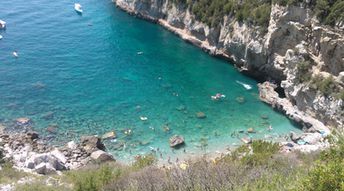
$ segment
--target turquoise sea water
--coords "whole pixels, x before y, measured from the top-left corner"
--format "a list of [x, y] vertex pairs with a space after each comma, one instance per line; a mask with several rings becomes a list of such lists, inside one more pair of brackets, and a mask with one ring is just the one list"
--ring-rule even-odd
[[[241, 142], [236, 136], [230, 136], [236, 131], [254, 128], [258, 133], [249, 135], [255, 138], [263, 138], [270, 135], [274, 137], [282, 136], [291, 130], [300, 131], [286, 118], [258, 100], [257, 82], [239, 73], [232, 65], [210, 56], [157, 25], [130, 16], [116, 8], [110, 0], [80, 0], [84, 10], [82, 17], [73, 10], [74, 2], [69, 0], [52, 1], [48, 0], [1, 0], [0, 19], [7, 21], [7, 30], [0, 33], [4, 37], [0, 42], [0, 123], [11, 124], [17, 117], [30, 117], [34, 122], [34, 129], [47, 136], [52, 144], [61, 144], [70, 140], [77, 140], [81, 135], [102, 134], [114, 130], [118, 138], [114, 141], [105, 141], [106, 146], [119, 160], [130, 161], [134, 155], [147, 153], [153, 148], [159, 148], [164, 159], [184, 155], [183, 149], [172, 152], [168, 144], [169, 137], [175, 134], [184, 135], [186, 142], [186, 155], [203, 153], [202, 144], [210, 153]], [[226, 98], [221, 101], [211, 101], [210, 96], [217, 93], [225, 94]], [[46, 131], [47, 126], [54, 124], [58, 126], [53, 134]], [[253, 90], [247, 90], [235, 81], [240, 81], [252, 86]], [[203, 112], [208, 116], [204, 119], [195, 118], [197, 112]], [[16, 59], [11, 54], [15, 49], [20, 57]], [[236, 99], [241, 96], [245, 99], [245, 103], [239, 103]], [[132, 129], [132, 134], [128, 136], [123, 132]], [[140, 116], [147, 117], [147, 121], [140, 120]], [[269, 125], [273, 127], [273, 131], [266, 130]], [[263, 120], [262, 115], [269, 118]], [[240, 133], [240, 137], [248, 136]]]

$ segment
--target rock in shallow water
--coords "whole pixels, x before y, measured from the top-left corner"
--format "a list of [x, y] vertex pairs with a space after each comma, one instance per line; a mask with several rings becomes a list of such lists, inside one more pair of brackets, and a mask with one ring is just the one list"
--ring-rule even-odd
[[170, 138], [170, 147], [176, 147], [180, 146], [184, 144], [184, 138], [182, 136], [176, 135]]
[[203, 112], [197, 112], [196, 115], [197, 118], [202, 119], [206, 118], [206, 114]]
[[48, 112], [42, 115], [42, 119], [47, 120], [52, 120], [54, 117], [54, 112]]
[[247, 133], [256, 133], [256, 131], [252, 128], [248, 128]]
[[105, 145], [102, 143], [100, 138], [95, 136], [84, 136], [82, 137], [81, 138], [81, 144], [87, 152], [91, 152], [95, 151], [99, 149], [101, 150], [105, 150]]
[[108, 139], [112, 139], [116, 138], [116, 133], [113, 131], [109, 131], [111, 132], [105, 133], [102, 137], [102, 139], [105, 139], [103, 140]]
[[16, 124], [20, 126], [28, 125], [32, 122], [31, 119], [24, 117], [20, 118], [17, 118], [16, 120]]

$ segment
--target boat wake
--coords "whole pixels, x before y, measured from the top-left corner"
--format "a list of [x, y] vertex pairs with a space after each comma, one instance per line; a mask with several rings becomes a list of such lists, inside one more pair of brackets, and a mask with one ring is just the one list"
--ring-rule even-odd
[[252, 86], [248, 84], [246, 84], [240, 81], [237, 81], [235, 82], [241, 85], [246, 89], [248, 90], [252, 89]]

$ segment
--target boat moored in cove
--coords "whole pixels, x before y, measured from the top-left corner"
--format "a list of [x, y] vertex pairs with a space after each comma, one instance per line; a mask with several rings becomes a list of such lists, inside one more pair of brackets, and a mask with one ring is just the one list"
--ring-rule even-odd
[[2, 20], [0, 20], [0, 29], [5, 29], [6, 27], [6, 22]]
[[84, 13], [83, 12], [81, 4], [77, 3], [75, 3], [74, 6], [75, 11], [80, 14]]

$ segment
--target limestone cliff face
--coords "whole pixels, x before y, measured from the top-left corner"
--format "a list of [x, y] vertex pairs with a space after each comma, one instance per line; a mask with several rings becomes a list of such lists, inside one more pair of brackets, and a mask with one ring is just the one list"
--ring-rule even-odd
[[342, 90], [344, 86], [344, 36], [343, 30], [337, 30], [320, 25], [314, 17], [312, 11], [297, 6], [283, 7], [273, 4], [271, 12], [269, 25], [267, 33], [262, 34], [258, 27], [248, 25], [236, 22], [234, 18], [227, 16], [222, 24], [216, 27], [210, 27], [203, 23], [198, 21], [194, 17], [184, 5], [176, 5], [169, 0], [113, 0], [119, 7], [130, 13], [158, 23], [177, 34], [186, 40], [207, 51], [211, 54], [230, 59], [242, 71], [260, 79], [277, 81], [284, 90], [286, 96], [297, 109], [329, 126], [344, 127], [344, 104], [342, 100], [333, 96], [325, 96], [314, 88], [309, 87], [311, 82], [301, 82], [296, 78], [298, 70], [297, 64], [305, 60], [310, 60], [312, 64], [310, 71], [312, 76], [332, 76], [336, 84], [336, 89]]

